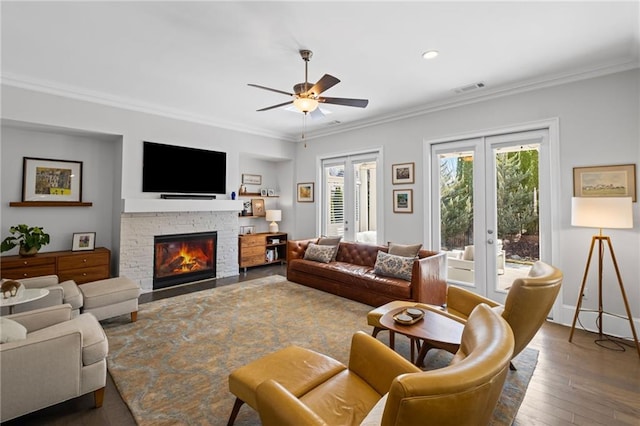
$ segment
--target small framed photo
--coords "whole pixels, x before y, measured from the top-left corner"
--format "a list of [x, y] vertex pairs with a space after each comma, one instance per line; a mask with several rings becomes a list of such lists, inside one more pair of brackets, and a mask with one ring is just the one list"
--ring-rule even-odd
[[271, 197], [275, 196], [275, 190], [273, 189], [269, 189], [267, 190], [267, 194], [270, 198]]
[[263, 196], [268, 196], [268, 190], [266, 189], [261, 189], [260, 193], [262, 197]]
[[255, 234], [255, 230], [254, 226], [241, 226], [240, 229], [240, 233], [243, 235]]
[[402, 190], [393, 190], [393, 209], [394, 213], [413, 213], [413, 189], [404, 189]]
[[262, 179], [261, 175], [247, 174], [242, 174], [242, 184], [257, 185], [261, 185], [262, 183]]
[[265, 216], [266, 214], [265, 208], [264, 201], [263, 199], [251, 199], [252, 211], [252, 215], [255, 216]]
[[411, 162], [412, 163], [392, 164], [392, 184], [414, 184], [414, 179], [415, 163]]
[[248, 200], [243, 202], [243, 212], [245, 212], [245, 215], [251, 216], [252, 214], [252, 204], [250, 200]]
[[72, 251], [80, 251], [95, 250], [95, 244], [96, 232], [83, 232], [81, 233], [74, 233], [72, 243]]
[[637, 202], [636, 191], [636, 177], [635, 164], [628, 164], [624, 165], [595, 166], [591, 167], [576, 167], [573, 169], [574, 179], [574, 197], [632, 197], [633, 202]]
[[297, 183], [297, 202], [314, 202], [314, 183]]
[[22, 201], [63, 202], [82, 202], [82, 162], [78, 161], [73, 161], [23, 157], [23, 190]]

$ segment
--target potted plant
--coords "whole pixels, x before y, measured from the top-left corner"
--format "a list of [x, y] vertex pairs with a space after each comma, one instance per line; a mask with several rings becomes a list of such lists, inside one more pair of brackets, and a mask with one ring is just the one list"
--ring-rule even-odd
[[0, 252], [4, 252], [10, 250], [19, 244], [20, 248], [18, 253], [23, 256], [31, 256], [36, 254], [42, 246], [46, 245], [50, 242], [50, 238], [49, 234], [45, 233], [42, 227], [35, 226], [31, 227], [24, 224], [10, 227], [10, 233], [13, 235], [4, 239], [0, 245]]

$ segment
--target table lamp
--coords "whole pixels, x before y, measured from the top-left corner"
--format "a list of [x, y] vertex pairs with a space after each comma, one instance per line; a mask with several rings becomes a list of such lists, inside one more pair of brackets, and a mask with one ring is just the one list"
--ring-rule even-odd
[[[572, 226], [598, 228], [600, 233], [592, 237], [590, 249], [580, 290], [578, 294], [578, 300], [569, 338], [571, 342], [579, 313], [581, 308], [588, 272], [596, 240], [598, 244], [598, 310], [592, 310], [598, 314], [597, 326], [599, 335], [601, 340], [603, 326], [602, 315], [608, 313], [603, 310], [602, 294], [604, 243], [608, 246], [613, 263], [632, 332], [638, 354], [640, 357], [640, 346], [633, 321], [618, 265], [610, 238], [602, 233], [602, 228], [619, 229], [633, 228], [632, 197], [572, 197]], [[610, 314], [619, 317], [619, 315]]]
[[279, 232], [279, 228], [277, 223], [275, 222], [281, 221], [282, 217], [282, 213], [281, 210], [267, 210], [266, 213], [266, 221], [267, 221], [271, 222], [269, 226], [269, 232], [274, 233]]

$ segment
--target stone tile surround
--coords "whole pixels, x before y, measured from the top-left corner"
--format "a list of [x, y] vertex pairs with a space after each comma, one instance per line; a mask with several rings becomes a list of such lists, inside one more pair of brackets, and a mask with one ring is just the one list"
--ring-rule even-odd
[[239, 230], [238, 213], [234, 211], [217, 211], [213, 212], [125, 213], [121, 213], [121, 235], [119, 261], [119, 274], [138, 282], [144, 292], [152, 291], [153, 274], [154, 236], [159, 235], [213, 231], [217, 231], [216, 278], [238, 275], [239, 271], [238, 258], [238, 234]]

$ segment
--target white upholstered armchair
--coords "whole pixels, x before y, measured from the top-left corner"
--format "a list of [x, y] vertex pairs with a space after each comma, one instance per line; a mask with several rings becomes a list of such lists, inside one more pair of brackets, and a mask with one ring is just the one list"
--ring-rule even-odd
[[72, 318], [70, 304], [64, 304], [16, 314], [0, 318], [0, 334], [2, 338], [0, 345], [0, 421], [6, 421], [93, 391], [97, 408], [102, 405], [106, 381], [108, 342], [102, 327], [93, 315], [89, 313]]
[[[67, 304], [71, 305], [72, 311], [72, 317], [78, 316], [83, 305], [83, 297], [76, 283], [71, 280], [60, 282], [57, 275], [47, 275], [36, 277], [15, 280], [19, 282], [27, 289], [45, 288], [49, 290], [49, 294], [41, 299], [14, 306], [14, 313], [24, 312], [36, 309], [63, 304]], [[1, 314], [5, 315], [9, 313], [8, 308], [4, 307]]]

